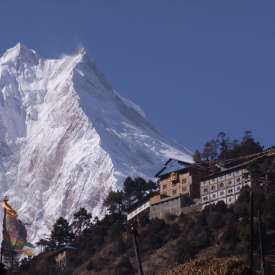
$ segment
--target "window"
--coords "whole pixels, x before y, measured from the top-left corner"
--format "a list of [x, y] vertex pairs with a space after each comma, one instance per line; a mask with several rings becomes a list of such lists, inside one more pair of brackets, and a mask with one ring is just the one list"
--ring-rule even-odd
[[211, 186], [211, 190], [215, 190], [215, 186], [213, 186], [215, 185]]
[[219, 184], [220, 188], [224, 188], [224, 183], [222, 182]]
[[175, 191], [174, 189], [172, 192], [173, 195], [176, 195], [177, 193], [176, 189]]
[[216, 194], [214, 194], [211, 196], [215, 199], [216, 198]]
[[203, 201], [207, 201], [208, 199], [208, 197], [206, 195], [204, 198], [203, 196]]
[[208, 188], [204, 188], [203, 191], [205, 193], [209, 192], [208, 191]]
[[187, 190], [187, 187], [185, 186], [182, 187], [182, 191], [184, 194]]
[[163, 190], [167, 189], [167, 184], [164, 184], [163, 186]]
[[239, 176], [237, 179], [237, 182], [240, 182], [241, 180], [241, 178]]
[[250, 178], [249, 177], [249, 172], [248, 174], [247, 172], [243, 174], [243, 177], [246, 179]]
[[233, 193], [233, 189], [228, 189], [228, 193]]
[[226, 193], [223, 191], [222, 191], [220, 192], [220, 196], [222, 196]]
[[183, 184], [187, 183], [187, 179], [185, 178], [183, 179], [182, 180], [182, 184]]

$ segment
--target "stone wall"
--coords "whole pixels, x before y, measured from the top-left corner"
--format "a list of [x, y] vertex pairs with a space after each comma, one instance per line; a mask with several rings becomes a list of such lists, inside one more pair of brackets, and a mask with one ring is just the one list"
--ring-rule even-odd
[[177, 196], [179, 197], [175, 197], [164, 199], [160, 202], [161, 203], [151, 205], [150, 210], [150, 219], [156, 218], [163, 219], [168, 215], [175, 215], [179, 216], [182, 213], [186, 213], [184, 214], [200, 211], [201, 207], [199, 203], [195, 203], [188, 206], [184, 206], [183, 201], [183, 197], [181, 196]]

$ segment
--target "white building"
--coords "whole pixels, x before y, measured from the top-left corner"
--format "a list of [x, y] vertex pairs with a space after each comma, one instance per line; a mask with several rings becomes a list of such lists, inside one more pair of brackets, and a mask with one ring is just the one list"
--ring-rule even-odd
[[242, 167], [236, 167], [217, 173], [213, 174], [202, 179], [200, 183], [200, 190], [201, 204], [203, 208], [210, 204], [215, 204], [219, 201], [224, 201], [228, 205], [232, 204], [237, 200], [242, 187], [247, 186], [251, 186], [251, 178], [250, 174], [246, 168]]

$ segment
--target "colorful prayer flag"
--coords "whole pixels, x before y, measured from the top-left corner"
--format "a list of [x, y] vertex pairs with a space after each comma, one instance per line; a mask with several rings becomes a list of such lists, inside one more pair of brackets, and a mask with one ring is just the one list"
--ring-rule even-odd
[[8, 203], [8, 199], [4, 199], [3, 206], [5, 213], [3, 225], [3, 238], [2, 249], [8, 253], [16, 253], [20, 254], [33, 255], [33, 245], [27, 242], [27, 231], [25, 226], [22, 222], [22, 221], [18, 219], [17, 215], [16, 210], [11, 207]]

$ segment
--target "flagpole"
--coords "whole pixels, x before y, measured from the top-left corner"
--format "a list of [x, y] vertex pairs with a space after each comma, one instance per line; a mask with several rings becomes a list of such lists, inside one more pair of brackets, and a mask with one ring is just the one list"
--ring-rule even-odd
[[[2, 236], [1, 252], [1, 263], [3, 263], [3, 254], [4, 250], [3, 252], [4, 248], [3, 249], [4, 245], [4, 238], [6, 235], [6, 208], [4, 207], [3, 225]], [[8, 201], [8, 198], [6, 197], [4, 197], [3, 202]]]

